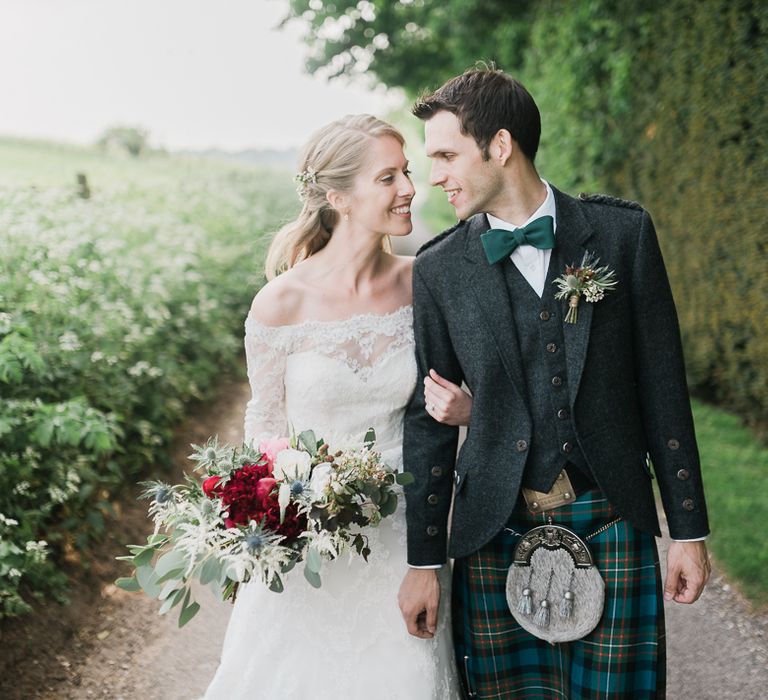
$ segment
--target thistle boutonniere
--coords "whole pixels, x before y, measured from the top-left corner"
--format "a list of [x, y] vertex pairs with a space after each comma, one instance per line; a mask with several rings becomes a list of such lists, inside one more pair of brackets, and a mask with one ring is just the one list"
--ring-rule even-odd
[[554, 297], [559, 300], [569, 299], [569, 308], [564, 321], [573, 324], [577, 323], [579, 302], [582, 294], [587, 302], [597, 302], [604, 298], [606, 292], [614, 288], [618, 281], [615, 278], [615, 273], [606, 266], [598, 267], [599, 258], [594, 258], [592, 253], [586, 252], [579, 267], [572, 265], [566, 266], [564, 273], [554, 281], [559, 290]]

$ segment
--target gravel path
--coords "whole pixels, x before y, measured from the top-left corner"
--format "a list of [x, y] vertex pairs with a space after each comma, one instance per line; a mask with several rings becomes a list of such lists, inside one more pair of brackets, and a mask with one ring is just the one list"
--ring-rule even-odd
[[[215, 670], [231, 606], [216, 601], [203, 590], [200, 596], [202, 611], [182, 631], [176, 628], [175, 618], [156, 616], [156, 603], [139, 594], [129, 594], [108, 586], [107, 603], [95, 618], [84, 622], [88, 629], [103, 637], [81, 662], [69, 681], [58, 685], [46, 698], [91, 698], [165, 700], [187, 700], [201, 696]], [[692, 606], [668, 604], [666, 608], [669, 652], [668, 694], [670, 698], [695, 697], [701, 700], [723, 700], [764, 697], [768, 686], [768, 615], [756, 616], [716, 567], [711, 582], [699, 602]], [[210, 420], [209, 432], [219, 434], [223, 440], [240, 441], [242, 408], [249, 393], [244, 384], [238, 392], [230, 392], [231, 405]]]

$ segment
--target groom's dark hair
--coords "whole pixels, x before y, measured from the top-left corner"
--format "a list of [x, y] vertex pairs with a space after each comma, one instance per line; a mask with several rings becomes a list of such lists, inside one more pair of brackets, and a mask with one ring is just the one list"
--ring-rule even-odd
[[486, 161], [490, 158], [489, 145], [496, 133], [503, 128], [508, 130], [524, 155], [533, 163], [538, 149], [541, 129], [540, 113], [534, 99], [521, 83], [502, 71], [491, 67], [469, 69], [461, 75], [454, 77], [432, 93], [424, 93], [415, 104], [411, 113], [425, 122], [440, 111], [448, 111], [456, 115], [461, 126], [461, 132], [474, 138]]

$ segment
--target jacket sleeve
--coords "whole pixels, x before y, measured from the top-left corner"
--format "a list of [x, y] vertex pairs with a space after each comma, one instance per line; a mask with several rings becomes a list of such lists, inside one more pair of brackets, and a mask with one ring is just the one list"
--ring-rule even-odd
[[414, 324], [418, 378], [415, 390], [405, 414], [404, 437], [404, 469], [415, 476], [415, 481], [405, 488], [408, 530], [408, 563], [413, 566], [425, 566], [445, 563], [447, 555], [447, 530], [459, 429], [437, 422], [426, 412], [424, 400], [424, 379], [431, 368], [459, 386], [464, 378], [453, 349], [443, 314], [424, 280], [419, 257], [414, 267], [413, 292]]
[[635, 358], [642, 419], [649, 452], [659, 487], [671, 537], [675, 539], [691, 539], [706, 536], [709, 530], [699, 458], [686, 379], [678, 318], [655, 230], [649, 214], [645, 210], [642, 214], [640, 237], [633, 265], [631, 288], [633, 309]]

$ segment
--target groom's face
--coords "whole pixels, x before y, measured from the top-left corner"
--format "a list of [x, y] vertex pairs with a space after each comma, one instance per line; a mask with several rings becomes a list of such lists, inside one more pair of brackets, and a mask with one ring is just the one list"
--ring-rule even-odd
[[425, 122], [425, 143], [427, 155], [432, 161], [430, 180], [431, 185], [441, 187], [447, 194], [449, 203], [455, 208], [458, 219], [466, 219], [476, 213], [488, 211], [492, 203], [503, 189], [502, 173], [497, 163], [492, 160], [484, 160], [481, 151], [473, 137], [462, 133], [459, 120], [452, 112], [440, 111]]

